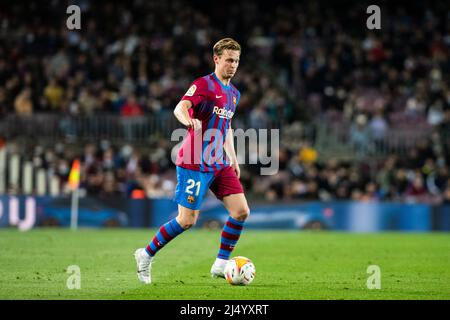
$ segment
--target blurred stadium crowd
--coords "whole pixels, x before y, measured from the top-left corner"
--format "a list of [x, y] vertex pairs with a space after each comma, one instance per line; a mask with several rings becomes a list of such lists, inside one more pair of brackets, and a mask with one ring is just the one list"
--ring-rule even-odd
[[[446, 1], [418, 1], [404, 6], [382, 3], [382, 30], [366, 30], [367, 3], [345, 5], [320, 2], [261, 3], [255, 0], [232, 4], [224, 11], [198, 1], [149, 1], [137, 0], [120, 3], [81, 0], [72, 2], [82, 8], [82, 31], [70, 31], [65, 27], [67, 2], [50, 1], [45, 7], [38, 1], [0, 3], [0, 121], [13, 113], [25, 117], [41, 113], [98, 116], [108, 114], [129, 117], [169, 115], [194, 78], [212, 72], [211, 46], [223, 36], [232, 36], [243, 45], [240, 68], [233, 82], [243, 93], [236, 116], [253, 128], [267, 128], [272, 121], [281, 121], [284, 129], [297, 124], [317, 121], [347, 129], [352, 145], [364, 154], [365, 148], [373, 143], [375, 147], [390, 137], [390, 130], [405, 128], [426, 132], [418, 145], [409, 148], [405, 156], [395, 153], [371, 163], [320, 157], [310, 136], [292, 148], [288, 141], [282, 141], [279, 173], [273, 176], [258, 177], [259, 166], [243, 165], [242, 182], [252, 196], [269, 200], [290, 199], [311, 199], [398, 200], [434, 202], [450, 201], [450, 13]], [[144, 149], [125, 143], [120, 145], [107, 141], [74, 147], [61, 143], [50, 146], [34, 145], [24, 149], [7, 140], [8, 147], [33, 160], [34, 164], [54, 171], [64, 182], [67, 177], [72, 159], [81, 156], [83, 161], [83, 186], [89, 194], [129, 195], [136, 189], [142, 189], [150, 197], [169, 195], [174, 191], [175, 176], [170, 157], [171, 144], [162, 139]]]

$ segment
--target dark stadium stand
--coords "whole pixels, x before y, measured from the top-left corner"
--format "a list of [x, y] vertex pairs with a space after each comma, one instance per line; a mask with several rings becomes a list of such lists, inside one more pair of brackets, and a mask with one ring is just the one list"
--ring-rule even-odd
[[[383, 3], [383, 32], [348, 27], [363, 22], [359, 13], [365, 12], [366, 2], [348, 6], [321, 1], [309, 2], [288, 1], [281, 4], [247, 1], [243, 4], [231, 4], [227, 12], [210, 10], [199, 2], [173, 1], [133, 1], [115, 4], [92, 1], [78, 1], [83, 13], [82, 33], [65, 29], [65, 3], [54, 1], [43, 7], [38, 1], [0, 3], [0, 134], [5, 139], [7, 157], [3, 188], [7, 193], [23, 193], [22, 179], [10, 181], [10, 155], [18, 154], [21, 163], [31, 161], [35, 170], [43, 169], [57, 179], [55, 190], [64, 194], [69, 167], [75, 157], [83, 158], [82, 186], [90, 196], [107, 193], [129, 196], [135, 185], [142, 187], [148, 196], [172, 195], [174, 180], [174, 166], [170, 161], [170, 132], [179, 126], [172, 115], [172, 110], [193, 79], [212, 71], [211, 45], [223, 36], [233, 36], [244, 45], [240, 68], [233, 82], [243, 92], [234, 123], [235, 128], [281, 128], [280, 171], [275, 176], [254, 176], [258, 166], [244, 165], [242, 181], [254, 198], [277, 199], [311, 199], [396, 200], [415, 199], [432, 203], [450, 200], [449, 166], [450, 160], [450, 28], [446, 1], [419, 1], [402, 6]], [[309, 151], [317, 153], [312, 159], [301, 155]], [[13, 13], [26, 11], [28, 19], [24, 19]]]

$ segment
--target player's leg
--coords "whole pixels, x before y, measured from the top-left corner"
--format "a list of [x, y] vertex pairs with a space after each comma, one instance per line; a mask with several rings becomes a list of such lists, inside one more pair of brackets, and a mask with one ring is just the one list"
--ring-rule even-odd
[[176, 218], [174, 218], [161, 226], [145, 249], [148, 255], [152, 257], [169, 242], [182, 233], [193, 226], [197, 220], [199, 210], [194, 210], [178, 204], [178, 214]]
[[229, 167], [219, 173], [211, 186], [211, 189], [219, 199], [221, 199], [225, 207], [229, 213], [229, 216], [224, 226], [221, 234], [219, 251], [216, 259], [211, 269], [212, 276], [217, 277], [224, 277], [223, 272], [225, 265], [238, 241], [244, 227], [244, 223], [250, 212], [246, 198], [243, 192], [243, 189], [233, 169]]
[[230, 215], [225, 224], [221, 233], [220, 246], [216, 260], [212, 268], [211, 272], [213, 276], [223, 277], [223, 272], [226, 262], [230, 257], [232, 252], [238, 241], [243, 230], [245, 221], [249, 215], [250, 211], [244, 193], [236, 194], [229, 195], [223, 198], [223, 203]]
[[176, 218], [174, 218], [161, 226], [145, 249], [140, 249], [136, 250], [135, 255], [138, 271], [138, 277], [141, 282], [147, 283], [151, 283], [151, 266], [153, 258], [157, 252], [165, 246], [169, 242], [186, 230], [190, 228], [194, 225], [198, 218], [199, 210], [195, 210], [178, 205], [178, 214]]
[[194, 225], [197, 220], [202, 200], [209, 186], [212, 175], [177, 167], [177, 176], [178, 182], [176, 188], [175, 196], [174, 200], [178, 203], [178, 216], [169, 221], [159, 228], [149, 244], [144, 248], [136, 250], [135, 255], [138, 267], [138, 279], [145, 283], [151, 283], [151, 264], [156, 253], [172, 240], [179, 235]]

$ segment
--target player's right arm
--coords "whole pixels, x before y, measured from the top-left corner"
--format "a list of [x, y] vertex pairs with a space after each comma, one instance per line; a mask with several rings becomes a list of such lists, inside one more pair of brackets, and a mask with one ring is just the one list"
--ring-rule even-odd
[[201, 120], [191, 118], [189, 113], [189, 109], [196, 106], [205, 100], [207, 95], [207, 85], [205, 85], [205, 81], [200, 78], [193, 82], [190, 88], [185, 94], [174, 110], [174, 114], [177, 119], [184, 125], [192, 128], [196, 130], [201, 128]]
[[181, 100], [177, 105], [174, 110], [174, 114], [175, 116], [178, 120], [180, 122], [184, 125], [188, 127], [192, 127], [195, 131], [196, 130], [201, 128], [201, 121], [197, 119], [192, 119], [190, 115], [188, 110], [192, 107], [192, 102], [188, 100]]

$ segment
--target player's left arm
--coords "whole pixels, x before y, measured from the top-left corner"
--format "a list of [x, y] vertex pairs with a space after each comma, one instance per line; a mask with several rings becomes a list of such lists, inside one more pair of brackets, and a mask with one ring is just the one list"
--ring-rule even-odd
[[240, 170], [234, 145], [234, 141], [233, 130], [231, 126], [231, 121], [228, 129], [227, 129], [224, 147], [225, 151], [229, 158], [232, 166], [234, 169], [239, 180], [240, 176]]

